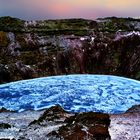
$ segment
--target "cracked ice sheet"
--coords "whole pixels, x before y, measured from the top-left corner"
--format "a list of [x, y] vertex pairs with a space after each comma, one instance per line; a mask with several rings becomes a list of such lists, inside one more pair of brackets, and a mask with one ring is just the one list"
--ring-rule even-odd
[[32, 109], [37, 110], [45, 108], [49, 108], [51, 106], [58, 104], [62, 106], [66, 110], [72, 112], [83, 112], [92, 111], [110, 113], [120, 113], [124, 112], [133, 105], [140, 104], [140, 82], [135, 80], [115, 76], [103, 75], [68, 75], [66, 76], [56, 76], [40, 78], [35, 78], [37, 79], [19, 81], [0, 85], [0, 108], [4, 107], [11, 110], [15, 110], [20, 112], [26, 110]]

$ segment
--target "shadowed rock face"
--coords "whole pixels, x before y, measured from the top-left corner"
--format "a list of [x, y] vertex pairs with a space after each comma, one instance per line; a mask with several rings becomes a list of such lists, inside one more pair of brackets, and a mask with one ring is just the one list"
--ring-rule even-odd
[[75, 139], [73, 140], [80, 139], [97, 139], [97, 140], [110, 138], [108, 131], [108, 127], [110, 123], [109, 116], [107, 114], [103, 114], [90, 112], [88, 113], [82, 113], [71, 117], [65, 120], [65, 123], [69, 123], [68, 124], [62, 127], [57, 131], [59, 132], [53, 135], [57, 137], [59, 134], [59, 137], [63, 137], [65, 139]]
[[[119, 75], [127, 77], [136, 79], [140, 80], [140, 58], [139, 54], [140, 50], [140, 34], [138, 26], [140, 25], [140, 21], [132, 19], [110, 18], [102, 19], [95, 21], [91, 21], [87, 20], [77, 19], [55, 21], [38, 21], [26, 22], [7, 17], [0, 19], [0, 29], [2, 30], [2, 26], [4, 31], [0, 32], [0, 63], [7, 67], [12, 79], [12, 81], [31, 78], [38, 77], [54, 75], [84, 73], [108, 74]], [[31, 70], [27, 70], [27, 66], [23, 71], [23, 67], [17, 70], [16, 66], [18, 62], [22, 62], [22, 65], [29, 66]], [[1, 83], [6, 82], [10, 82], [5, 79], [0, 81]], [[25, 71], [28, 71], [29, 76], [25, 76]], [[19, 31], [15, 30], [16, 23]], [[8, 24], [9, 21], [12, 24]], [[5, 29], [7, 24], [7, 30]], [[137, 31], [132, 31], [137, 29]], [[18, 27], [22, 27], [22, 29]], [[32, 74], [34, 70], [34, 74]]]
[[0, 83], [9, 82], [12, 80], [10, 74], [10, 72], [8, 70], [4, 65], [0, 64]]

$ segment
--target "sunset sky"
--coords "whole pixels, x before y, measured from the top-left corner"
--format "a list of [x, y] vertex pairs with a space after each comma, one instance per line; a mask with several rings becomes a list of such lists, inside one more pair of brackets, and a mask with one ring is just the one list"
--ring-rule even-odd
[[0, 0], [0, 16], [9, 16], [16, 17], [24, 19], [49, 19], [70, 18], [78, 18], [95, 19], [99, 17], [117, 16], [120, 17], [139, 17], [140, 15], [140, 0]]

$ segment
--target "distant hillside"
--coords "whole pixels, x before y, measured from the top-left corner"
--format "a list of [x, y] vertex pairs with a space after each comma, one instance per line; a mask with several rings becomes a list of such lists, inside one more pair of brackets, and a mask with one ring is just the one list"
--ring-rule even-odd
[[103, 31], [111, 31], [124, 30], [122, 31], [131, 30], [140, 30], [139, 24], [140, 20], [140, 19], [126, 18], [109, 17], [105, 18], [98, 18], [96, 21], [83, 19], [69, 19], [51, 20], [47, 20], [29, 21], [25, 21], [17, 18], [7, 17], [0, 17], [0, 30], [6, 31], [25, 32], [30, 32], [28, 31], [37, 32], [44, 32], [46, 33], [50, 31], [50, 32], [57, 31], [57, 32], [60, 31], [60, 33], [64, 31], [66, 31], [71, 33], [70, 31], [76, 31], [72, 33], [74, 33], [81, 31], [88, 31], [92, 29], [94, 30], [97, 29]]

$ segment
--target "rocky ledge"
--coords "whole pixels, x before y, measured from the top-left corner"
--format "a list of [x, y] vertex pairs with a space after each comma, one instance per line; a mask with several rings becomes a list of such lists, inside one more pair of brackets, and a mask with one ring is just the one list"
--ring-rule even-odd
[[32, 110], [26, 111], [19, 113], [13, 112], [9, 112], [3, 109], [0, 114], [0, 139], [2, 140], [6, 139], [13, 140], [47, 140], [45, 139], [52, 140], [58, 140], [62, 139], [69, 140], [85, 140], [83, 139], [89, 140], [93, 139], [98, 140], [110, 140], [108, 139], [117, 140], [133, 140], [131, 139], [139, 140], [140, 138], [140, 106], [135, 106], [130, 109], [125, 113], [116, 115], [112, 115], [101, 113], [91, 112], [83, 113], [79, 113], [73, 114], [65, 111], [58, 105], [45, 110], [35, 111]]

